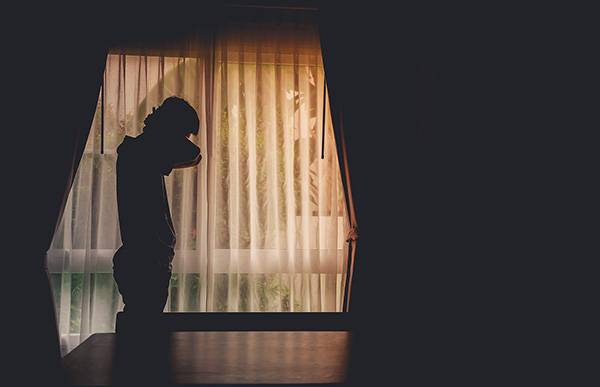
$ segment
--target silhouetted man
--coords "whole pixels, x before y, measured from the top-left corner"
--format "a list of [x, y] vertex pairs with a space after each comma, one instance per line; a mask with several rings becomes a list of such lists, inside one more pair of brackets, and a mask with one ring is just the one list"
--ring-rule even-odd
[[173, 96], [165, 100], [163, 104], [145, 119], [143, 133], [134, 138], [127, 136], [118, 148], [117, 173], [117, 194], [120, 228], [123, 245], [116, 253], [113, 259], [114, 276], [125, 305], [123, 318], [130, 321], [133, 319], [145, 326], [159, 320], [166, 303], [171, 273], [176, 237], [170, 213], [164, 179], [164, 175], [169, 175], [173, 168], [183, 168], [198, 165], [201, 158], [200, 149], [188, 139], [191, 134], [198, 135], [199, 121], [196, 111], [184, 100]]

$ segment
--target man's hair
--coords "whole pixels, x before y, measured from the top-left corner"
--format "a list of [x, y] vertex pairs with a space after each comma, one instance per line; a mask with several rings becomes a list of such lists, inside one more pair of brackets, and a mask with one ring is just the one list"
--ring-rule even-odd
[[168, 131], [173, 134], [186, 136], [190, 133], [198, 136], [199, 126], [199, 120], [196, 110], [185, 100], [178, 97], [168, 97], [157, 110], [153, 110], [152, 114], [148, 115], [144, 121], [146, 127], [143, 131]]

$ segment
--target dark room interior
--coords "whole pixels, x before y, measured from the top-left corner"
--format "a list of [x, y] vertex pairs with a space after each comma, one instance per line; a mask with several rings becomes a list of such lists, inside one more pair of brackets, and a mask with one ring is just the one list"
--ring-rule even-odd
[[[312, 12], [317, 23], [332, 122], [344, 184], [349, 182], [357, 238], [348, 243], [353, 251], [351, 291], [347, 307], [341, 313], [234, 313], [206, 316], [201, 313], [168, 317], [178, 341], [184, 332], [201, 331], [209, 335], [202, 348], [219, 348], [223, 332], [252, 334], [251, 339], [263, 344], [285, 340], [301, 349], [318, 340], [333, 344], [319, 349], [317, 361], [323, 374], [331, 376], [326, 363], [337, 356], [345, 363], [338, 379], [292, 381], [284, 368], [269, 369], [269, 383], [339, 383], [352, 386], [409, 385], [589, 385], [598, 382], [594, 343], [597, 258], [594, 174], [598, 165], [594, 135], [598, 128], [595, 48], [598, 35], [591, 11], [568, 6], [514, 6], [432, 3], [412, 5], [372, 1], [248, 1], [176, 1], [161, 5], [68, 5], [19, 6], [4, 15], [17, 27], [4, 33], [7, 103], [2, 104], [12, 133], [5, 142], [9, 173], [8, 198], [7, 238], [10, 280], [4, 294], [12, 295], [3, 317], [8, 321], [4, 378], [12, 385], [68, 385], [73, 376], [74, 356], [61, 358], [56, 312], [47, 265], [47, 253], [64, 210], [93, 119], [108, 52], [136, 41], [167, 44], [181, 35], [220, 23], [235, 13]], [[212, 384], [236, 384], [229, 379], [206, 379]], [[217, 363], [210, 353], [202, 352], [207, 364]], [[183, 349], [177, 360], [186, 363]]]

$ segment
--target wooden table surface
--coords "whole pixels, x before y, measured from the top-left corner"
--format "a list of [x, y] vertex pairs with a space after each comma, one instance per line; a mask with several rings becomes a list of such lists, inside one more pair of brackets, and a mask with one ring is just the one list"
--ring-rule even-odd
[[247, 331], [243, 332], [229, 331], [213, 332], [171, 332], [163, 338], [147, 337], [133, 345], [125, 344], [112, 333], [94, 334], [61, 361], [70, 381], [76, 386], [141, 385], [250, 385], [263, 384], [286, 385], [319, 384], [338, 384], [346, 381], [351, 333], [342, 331]]

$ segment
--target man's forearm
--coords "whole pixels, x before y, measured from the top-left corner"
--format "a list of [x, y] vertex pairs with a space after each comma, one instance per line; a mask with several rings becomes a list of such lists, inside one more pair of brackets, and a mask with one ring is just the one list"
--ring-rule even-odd
[[177, 156], [175, 157], [174, 168], [183, 168], [192, 167], [198, 165], [202, 157], [199, 147], [192, 142], [187, 139], [186, 140], [178, 144], [174, 151]]
[[184, 161], [177, 162], [174, 164], [174, 168], [184, 168], [191, 167], [195, 166], [199, 164], [202, 158], [202, 156], [199, 152], [197, 156], [195, 159]]

